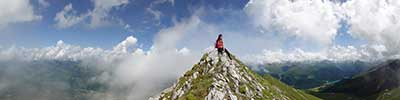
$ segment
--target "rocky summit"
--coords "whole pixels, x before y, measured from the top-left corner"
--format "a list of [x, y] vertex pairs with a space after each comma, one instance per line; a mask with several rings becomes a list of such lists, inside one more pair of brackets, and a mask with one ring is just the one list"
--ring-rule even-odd
[[172, 87], [166, 89], [161, 93], [155, 97], [149, 99], [162, 100], [227, 100], [225, 99], [232, 100], [313, 100], [318, 98], [307, 94], [302, 91], [293, 88], [279, 81], [268, 75], [263, 77], [259, 75], [251, 70], [234, 56], [227, 53], [226, 52], [219, 54], [217, 50], [215, 49], [209, 51], [204, 54], [200, 61], [196, 64], [188, 71], [182, 76], [178, 80]]

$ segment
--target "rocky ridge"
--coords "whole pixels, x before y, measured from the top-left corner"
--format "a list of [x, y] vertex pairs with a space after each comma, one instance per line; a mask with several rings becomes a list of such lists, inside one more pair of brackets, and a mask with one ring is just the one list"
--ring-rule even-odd
[[193, 68], [188, 71], [181, 77], [178, 80], [172, 87], [166, 89], [160, 94], [154, 98], [149, 99], [162, 100], [197, 100], [201, 99], [210, 100], [223, 100], [227, 99], [234, 100], [262, 100], [309, 100], [318, 99], [299, 90], [297, 90], [279, 81], [268, 75], [263, 77], [257, 74], [251, 70], [245, 65], [235, 57], [226, 53], [219, 54], [215, 49], [205, 53], [199, 62], [193, 66]]

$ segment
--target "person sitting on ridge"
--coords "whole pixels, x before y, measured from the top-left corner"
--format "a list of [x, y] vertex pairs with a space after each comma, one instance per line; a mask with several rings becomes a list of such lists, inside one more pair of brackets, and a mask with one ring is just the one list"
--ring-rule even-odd
[[231, 60], [231, 56], [229, 52], [226, 48], [224, 48], [222, 37], [222, 34], [219, 34], [215, 44], [215, 48], [217, 48], [218, 52], [218, 54], [223, 54], [223, 52], [227, 53], [228, 56]]
[[219, 34], [215, 44], [215, 48], [217, 48], [219, 54], [222, 54], [224, 50], [222, 36], [222, 34]]

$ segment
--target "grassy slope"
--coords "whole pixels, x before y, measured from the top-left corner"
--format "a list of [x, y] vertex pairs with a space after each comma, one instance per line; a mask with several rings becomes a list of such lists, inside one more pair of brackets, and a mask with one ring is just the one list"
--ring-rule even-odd
[[393, 89], [391, 90], [385, 91], [379, 94], [379, 97], [378, 95], [377, 100], [399, 100], [400, 98], [400, 88], [395, 88], [397, 89]]
[[[210, 87], [213, 82], [212, 78], [212, 74], [208, 74], [204, 75], [201, 75], [195, 79], [193, 81], [191, 85], [192, 86], [188, 93], [184, 94], [179, 100], [198, 100], [207, 96], [208, 92], [209, 92], [208, 88]], [[195, 64], [189, 71], [185, 72], [184, 76], [180, 77], [177, 84], [175, 88], [173, 88], [173, 91], [177, 91], [176, 90], [181, 88], [185, 84], [184, 82], [188, 81], [188, 79], [194, 74], [192, 73], [198, 72], [200, 73], [206, 70], [204, 65]], [[168, 92], [166, 93], [162, 93], [166, 95], [164, 97], [168, 100], [170, 100], [173, 94], [172, 92]], [[201, 59], [201, 61], [205, 60], [208, 55], [209, 54], [205, 54]], [[163, 97], [159, 99], [162, 100], [163, 98]]]
[[382, 92], [377, 94], [364, 97], [361, 97], [349, 94], [341, 93], [323, 93], [313, 90], [307, 90], [306, 92], [322, 99], [327, 100], [400, 100], [400, 88], [398, 88], [394, 89], [385, 91]]

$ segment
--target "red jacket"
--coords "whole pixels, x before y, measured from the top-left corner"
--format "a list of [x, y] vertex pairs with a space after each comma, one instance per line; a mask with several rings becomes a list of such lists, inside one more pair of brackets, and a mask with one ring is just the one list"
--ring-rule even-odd
[[218, 49], [223, 48], [223, 43], [222, 39], [217, 39], [216, 43], [215, 44], [215, 48], [220, 48]]

